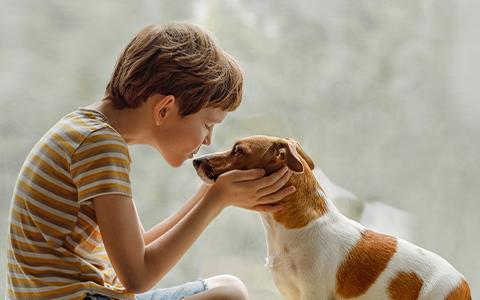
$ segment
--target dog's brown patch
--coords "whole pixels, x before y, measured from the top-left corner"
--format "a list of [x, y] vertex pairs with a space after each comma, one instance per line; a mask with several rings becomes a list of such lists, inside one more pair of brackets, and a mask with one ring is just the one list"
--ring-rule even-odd
[[418, 299], [419, 294], [421, 289], [423, 285], [423, 279], [419, 278], [417, 274], [413, 272], [399, 272], [391, 281], [388, 288], [388, 293], [391, 300], [413, 300]]
[[302, 163], [305, 167], [303, 173], [299, 174], [293, 174], [286, 186], [292, 185], [296, 188], [296, 192], [288, 196], [281, 201], [282, 203], [283, 209], [274, 213], [273, 216], [276, 221], [283, 224], [287, 229], [300, 228], [306, 226], [309, 222], [318, 218], [327, 212], [327, 204], [325, 194], [319, 185], [311, 170], [308, 166], [307, 162], [302, 157]]
[[337, 293], [345, 298], [350, 298], [357, 297], [363, 294], [369, 289], [384, 270], [391, 259], [396, 252], [397, 246], [397, 239], [391, 236], [374, 232], [366, 229], [362, 234], [361, 238], [353, 248], [349, 252], [337, 272]]
[[465, 279], [462, 279], [455, 289], [451, 291], [449, 295], [447, 296], [446, 300], [471, 300], [471, 294], [469, 286]]

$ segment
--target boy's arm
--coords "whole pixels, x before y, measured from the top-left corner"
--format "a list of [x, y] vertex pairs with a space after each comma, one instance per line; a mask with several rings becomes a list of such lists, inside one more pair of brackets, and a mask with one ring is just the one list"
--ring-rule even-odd
[[141, 225], [138, 220], [133, 201], [130, 197], [117, 194], [98, 196], [94, 201], [97, 219], [102, 237], [108, 256], [117, 275], [126, 289], [135, 293], [145, 292], [159, 281], [178, 261], [198, 237], [205, 228], [222, 209], [219, 205], [213, 205], [212, 201], [204, 201], [199, 203], [170, 230], [149, 244], [145, 244]]
[[100, 195], [93, 200], [100, 232], [109, 258], [119, 279], [127, 290], [136, 293], [145, 292], [156, 284], [178, 261], [191, 246], [212, 220], [226, 207], [232, 205], [257, 210], [272, 211], [274, 207], [271, 203], [275, 203], [294, 191], [290, 188], [282, 188], [289, 178], [284, 172], [278, 172], [263, 178], [257, 179], [264, 174], [255, 170], [251, 171], [231, 171], [229, 175], [221, 175], [206, 193], [186, 215], [168, 231], [147, 245], [145, 245], [143, 234], [132, 198], [128, 196], [119, 194]]
[[205, 194], [210, 186], [203, 184], [201, 188], [176, 212], [146, 232], [144, 231], [140, 218], [138, 221], [141, 227], [143, 234], [144, 241], [145, 245], [149, 245], [153, 241], [161, 236], [169, 230], [183, 218], [198, 202]]

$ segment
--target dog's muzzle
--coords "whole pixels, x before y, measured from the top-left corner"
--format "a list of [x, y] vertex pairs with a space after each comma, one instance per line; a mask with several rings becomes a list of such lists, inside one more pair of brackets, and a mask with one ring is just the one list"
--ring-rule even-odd
[[204, 181], [209, 182], [214, 182], [219, 177], [214, 174], [214, 171], [211, 165], [209, 164], [208, 159], [204, 158], [193, 159], [193, 165], [196, 170], [197, 173]]

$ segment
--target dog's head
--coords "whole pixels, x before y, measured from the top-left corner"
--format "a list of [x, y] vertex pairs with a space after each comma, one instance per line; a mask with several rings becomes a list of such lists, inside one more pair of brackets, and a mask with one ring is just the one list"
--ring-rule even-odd
[[193, 164], [198, 174], [205, 182], [210, 183], [215, 181], [221, 174], [234, 169], [243, 170], [259, 168], [265, 170], [265, 174], [268, 175], [286, 166], [296, 173], [303, 173], [306, 167], [313, 170], [314, 166], [312, 159], [305, 153], [297, 142], [291, 139], [256, 135], [237, 141], [231, 149], [225, 151], [203, 156], [194, 160]]

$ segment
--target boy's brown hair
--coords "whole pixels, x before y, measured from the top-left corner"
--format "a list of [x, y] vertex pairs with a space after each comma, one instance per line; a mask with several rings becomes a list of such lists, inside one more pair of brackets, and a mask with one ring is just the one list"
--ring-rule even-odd
[[154, 25], [148, 26], [138, 33], [123, 51], [116, 64], [112, 77], [107, 86], [103, 100], [111, 100], [117, 109], [137, 107], [150, 96], [156, 93], [175, 96], [181, 117], [197, 112], [205, 107], [214, 107], [229, 111], [235, 110], [240, 103], [242, 96], [243, 77], [241, 69], [234, 59], [217, 45], [210, 34], [202, 28], [196, 25], [185, 23], [170, 23], [163, 25]]

